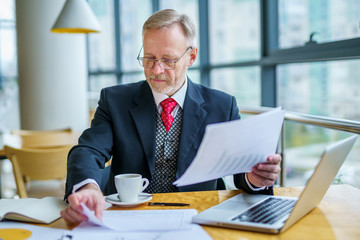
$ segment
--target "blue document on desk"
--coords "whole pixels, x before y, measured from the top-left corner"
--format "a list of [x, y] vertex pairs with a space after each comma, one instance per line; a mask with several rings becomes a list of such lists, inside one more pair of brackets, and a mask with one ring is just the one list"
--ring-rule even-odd
[[226, 176], [244, 172], [250, 172], [253, 166], [261, 162], [265, 162], [267, 157], [271, 154], [275, 153], [277, 147], [280, 134], [285, 115], [285, 111], [279, 108], [250, 117], [246, 119], [207, 125], [205, 134], [196, 156], [191, 164], [182, 176], [177, 180], [173, 184], [179, 187], [198, 183], [216, 179]]

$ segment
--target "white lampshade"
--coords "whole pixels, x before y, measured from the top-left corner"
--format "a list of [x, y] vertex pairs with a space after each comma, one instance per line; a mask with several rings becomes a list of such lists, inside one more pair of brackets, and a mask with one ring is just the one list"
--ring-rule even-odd
[[86, 0], [66, 0], [64, 6], [51, 30], [52, 32], [57, 33], [85, 33], [100, 32], [100, 25], [91, 9]]

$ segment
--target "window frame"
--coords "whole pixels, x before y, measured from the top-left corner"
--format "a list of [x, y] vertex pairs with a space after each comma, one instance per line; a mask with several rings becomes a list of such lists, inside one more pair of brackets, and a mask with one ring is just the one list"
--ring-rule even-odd
[[[209, 27], [209, 4], [208, 0], [198, 0], [199, 18], [199, 41], [201, 48], [199, 52], [199, 65], [191, 68], [193, 70], [198, 70], [200, 73], [201, 84], [211, 87], [211, 76], [210, 72], [214, 69], [225, 68], [234, 68], [254, 66], [259, 66], [261, 70], [261, 106], [268, 107], [278, 107], [277, 96], [277, 84], [276, 67], [281, 64], [298, 63], [328, 61], [354, 59], [360, 59], [360, 38], [355, 38], [318, 44], [314, 43], [291, 48], [280, 49], [278, 35], [279, 31], [278, 12], [278, 0], [269, 1], [265, 0], [259, 0], [260, 12], [260, 29], [261, 33], [260, 46], [260, 56], [259, 60], [245, 61], [222, 64], [210, 64], [210, 60]], [[116, 68], [112, 71], [89, 71], [88, 75], [112, 74], [116, 75], [118, 84], [122, 84], [121, 80], [124, 75], [141, 73], [141, 71], [123, 71], [121, 68], [121, 41], [120, 36], [121, 30], [119, 6], [121, 0], [114, 0], [114, 4], [115, 14], [114, 18], [116, 59]], [[160, 8], [160, 0], [152, 0], [152, 12], [157, 12]]]

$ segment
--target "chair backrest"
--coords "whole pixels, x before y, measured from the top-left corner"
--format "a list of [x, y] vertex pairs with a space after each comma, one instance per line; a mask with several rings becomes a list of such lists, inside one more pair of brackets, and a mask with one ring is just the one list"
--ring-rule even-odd
[[69, 151], [73, 145], [66, 145], [61, 147], [41, 149], [15, 148], [8, 146], [4, 147], [6, 156], [11, 162], [13, 166], [13, 171], [16, 183], [18, 193], [21, 198], [26, 198], [27, 196], [24, 179], [35, 180], [65, 179], [66, 175], [67, 161], [67, 156]]
[[21, 148], [51, 148], [63, 146], [73, 144], [71, 145], [77, 144], [78, 138], [79, 138], [79, 134], [78, 133], [70, 132], [52, 132], [54, 133], [40, 134], [34, 134], [18, 136], [21, 138]]
[[[52, 148], [67, 145], [73, 144], [73, 145], [77, 144], [80, 133], [78, 132], [73, 132], [70, 128], [66, 132], [64, 128], [64, 131], [53, 131], [41, 132], [37, 133], [37, 131], [29, 132], [22, 134], [20, 132], [12, 131], [14, 133], [4, 135], [4, 145], [7, 145], [18, 148]], [[23, 130], [18, 130], [21, 131]]]
[[65, 129], [48, 130], [26, 130], [22, 129], [18, 130], [13, 130], [12, 129], [11, 134], [16, 135], [21, 135], [19, 136], [28, 135], [46, 134], [61, 133], [71, 133], [72, 131], [72, 129], [70, 128], [63, 128]]

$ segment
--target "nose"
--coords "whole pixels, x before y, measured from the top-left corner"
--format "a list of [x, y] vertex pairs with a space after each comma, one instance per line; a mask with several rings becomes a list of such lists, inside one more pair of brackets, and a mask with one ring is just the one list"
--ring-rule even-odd
[[151, 69], [152, 72], [156, 75], [160, 74], [164, 72], [164, 70], [160, 65], [160, 64], [159, 60], [155, 62], [153, 67]]

